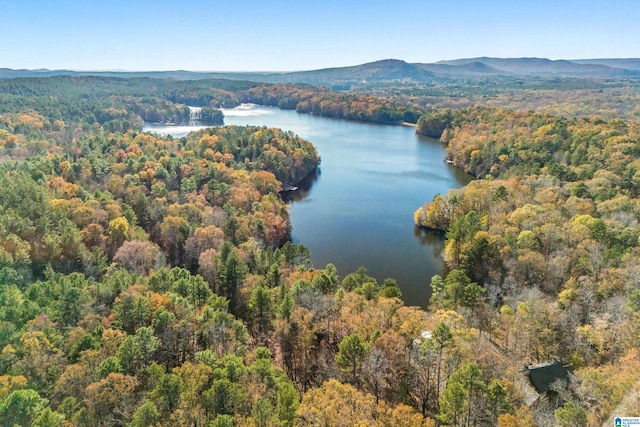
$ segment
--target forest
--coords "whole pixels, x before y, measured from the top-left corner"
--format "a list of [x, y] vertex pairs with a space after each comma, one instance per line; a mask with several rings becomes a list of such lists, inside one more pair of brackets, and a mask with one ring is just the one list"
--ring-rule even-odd
[[304, 85], [263, 85], [254, 87], [242, 92], [240, 99], [244, 101], [263, 105], [274, 106], [284, 109], [294, 109], [299, 112], [313, 114], [327, 117], [388, 124], [397, 124], [401, 122], [416, 123], [423, 111], [418, 105], [408, 105], [381, 97], [355, 93], [340, 93], [323, 88]]
[[[640, 283], [638, 274], [640, 195], [639, 125], [620, 118], [572, 117], [475, 105], [449, 109], [392, 94], [343, 93], [306, 85], [277, 85], [219, 80], [182, 80], [75, 76], [0, 80], [0, 424], [11, 426], [349, 426], [598, 426], [614, 415], [638, 412], [640, 405]], [[402, 121], [417, 123], [417, 132], [440, 138], [447, 148], [448, 160], [478, 178], [464, 188], [436, 197], [414, 213], [417, 225], [446, 233], [446, 272], [431, 279], [433, 295], [427, 310], [405, 306], [395, 280], [376, 281], [363, 269], [339, 273], [333, 264], [312, 266], [308, 249], [290, 241], [290, 220], [280, 192], [316, 170], [321, 160], [312, 143], [284, 130], [261, 127], [210, 127], [178, 139], [141, 132], [143, 121], [175, 123], [189, 119], [189, 106], [200, 106], [218, 124], [222, 116], [217, 108], [233, 106], [248, 101], [330, 117], [394, 124]], [[554, 360], [571, 365], [571, 374], [542, 394], [535, 390], [524, 374], [525, 367]]]
[[[475, 305], [479, 295], [490, 303], [498, 324], [491, 340], [508, 354], [530, 361], [559, 360], [570, 362], [575, 369], [571, 384], [560, 395], [565, 402], [585, 412], [584, 425], [601, 425], [626, 393], [631, 409], [638, 406], [638, 373], [625, 378], [635, 361], [640, 335], [640, 291], [637, 273], [639, 184], [638, 153], [640, 128], [636, 122], [618, 119], [580, 118], [569, 119], [540, 113], [474, 107], [458, 110], [435, 109], [420, 118], [417, 131], [437, 137], [447, 146], [448, 160], [479, 178], [463, 189], [438, 196], [415, 212], [415, 222], [421, 226], [446, 232], [447, 239], [444, 256], [450, 271], [444, 279], [437, 277], [431, 282], [435, 291], [432, 302], [436, 306]], [[525, 329], [537, 324], [534, 336], [519, 344], [519, 316], [527, 319], [523, 325]], [[457, 280], [447, 283], [454, 274]]]

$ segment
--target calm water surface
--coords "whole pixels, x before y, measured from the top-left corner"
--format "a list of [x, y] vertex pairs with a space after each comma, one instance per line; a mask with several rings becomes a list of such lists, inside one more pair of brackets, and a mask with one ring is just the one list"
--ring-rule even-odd
[[[315, 144], [322, 160], [319, 174], [301, 185], [299, 190], [290, 195], [290, 215], [293, 227], [292, 240], [310, 248], [313, 265], [320, 269], [330, 262], [335, 265], [341, 278], [363, 265], [380, 283], [388, 276], [397, 280], [407, 304], [423, 306], [427, 304], [430, 292], [429, 284], [431, 276], [442, 273], [443, 264], [440, 258], [443, 242], [440, 236], [414, 229], [413, 212], [437, 193], [445, 193], [452, 188], [457, 188], [469, 182], [470, 177], [444, 162], [445, 149], [437, 140], [418, 136], [412, 127], [380, 125], [325, 118], [267, 107], [243, 105], [235, 109], [224, 110], [226, 125], [253, 125], [275, 127], [292, 131]], [[148, 125], [144, 129], [178, 137], [200, 127], [178, 126], [167, 127]]]

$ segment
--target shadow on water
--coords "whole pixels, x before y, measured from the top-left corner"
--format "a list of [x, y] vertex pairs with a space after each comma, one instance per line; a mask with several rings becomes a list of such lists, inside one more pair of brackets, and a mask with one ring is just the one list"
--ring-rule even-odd
[[298, 202], [304, 200], [308, 195], [320, 177], [322, 171], [318, 168], [308, 175], [302, 180], [296, 184], [297, 189], [288, 191], [282, 191], [280, 194], [283, 200], [287, 203]]
[[428, 247], [432, 249], [433, 256], [439, 258], [444, 248], [445, 238], [445, 233], [441, 231], [424, 229], [423, 227], [414, 226], [414, 235], [423, 246]]

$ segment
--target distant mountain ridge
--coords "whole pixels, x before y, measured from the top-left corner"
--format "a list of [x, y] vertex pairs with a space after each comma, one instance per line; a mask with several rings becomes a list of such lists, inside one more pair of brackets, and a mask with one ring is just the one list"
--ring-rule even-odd
[[447, 61], [440, 61], [435, 64], [459, 65], [463, 65], [471, 63], [481, 63], [499, 70], [512, 74], [521, 74], [525, 75], [538, 74], [548, 74], [574, 76], [591, 75], [621, 75], [630, 74], [634, 69], [625, 69], [618, 66], [615, 67], [610, 64], [621, 64], [614, 61], [609, 63], [597, 62], [607, 60], [585, 60], [585, 62], [579, 62], [567, 60], [551, 60], [544, 58], [500, 58], [481, 57], [477, 58], [461, 59]]
[[610, 59], [587, 59], [571, 60], [571, 62], [582, 64], [593, 64], [604, 65], [609, 67], [618, 68], [629, 70], [640, 71], [640, 58], [614, 58]]
[[552, 60], [544, 58], [502, 58], [479, 57], [473, 58], [439, 61], [435, 63], [410, 63], [396, 59], [388, 59], [352, 66], [293, 72], [196, 72], [180, 70], [168, 71], [129, 72], [125, 71], [81, 71], [40, 69], [36, 70], [16, 70], [0, 67], [0, 78], [69, 76], [138, 77], [167, 78], [182, 80], [190, 80], [212, 78], [277, 83], [303, 83], [337, 87], [370, 82], [406, 82], [423, 83], [469, 77], [508, 76], [554, 76], [577, 77], [640, 77], [640, 58], [612, 59]]

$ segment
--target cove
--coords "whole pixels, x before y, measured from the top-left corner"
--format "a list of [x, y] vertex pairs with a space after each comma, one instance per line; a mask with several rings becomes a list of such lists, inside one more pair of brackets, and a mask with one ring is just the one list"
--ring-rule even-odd
[[[437, 140], [416, 135], [414, 127], [375, 124], [320, 117], [272, 107], [242, 105], [233, 109], [224, 109], [225, 125], [249, 125], [275, 127], [291, 131], [314, 144], [322, 160], [319, 172], [299, 184], [298, 190], [283, 194], [290, 207], [289, 211], [292, 224], [292, 241], [309, 247], [314, 267], [323, 268], [328, 263], [334, 263], [341, 279], [361, 266], [380, 283], [386, 278], [396, 278], [406, 304], [426, 307], [430, 293], [430, 279], [435, 274], [441, 274], [444, 266], [440, 256], [444, 243], [441, 235], [417, 229], [413, 223], [413, 212], [437, 193], [445, 194], [450, 188], [459, 188], [471, 180], [470, 176], [443, 161], [445, 154], [444, 146]], [[144, 130], [180, 137], [202, 126], [163, 126], [146, 124]]]

